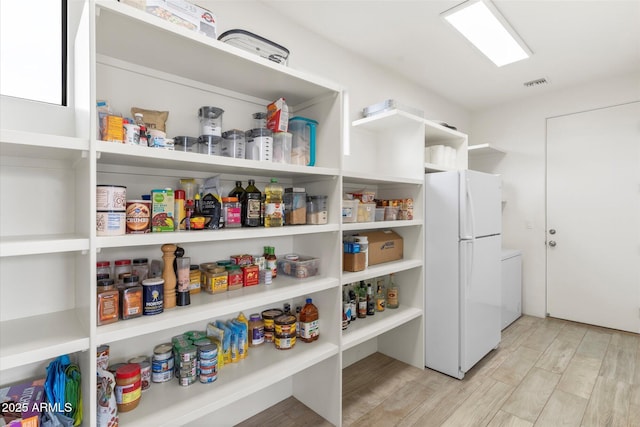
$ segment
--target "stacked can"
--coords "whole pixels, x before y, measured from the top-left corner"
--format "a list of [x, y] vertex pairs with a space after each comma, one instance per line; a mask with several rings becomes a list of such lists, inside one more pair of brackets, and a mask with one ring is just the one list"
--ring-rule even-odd
[[218, 361], [217, 348], [216, 344], [210, 344], [198, 346], [199, 375], [199, 379], [201, 383], [209, 383], [214, 382], [217, 378], [217, 365]]
[[197, 350], [196, 346], [189, 344], [185, 346], [181, 346], [180, 344], [175, 344], [174, 347], [176, 358], [176, 376], [180, 385], [183, 386], [188, 386], [192, 384], [196, 381], [198, 373], [197, 354]]
[[152, 371], [151, 378], [152, 382], [160, 383], [169, 381], [173, 378], [174, 370], [174, 358], [172, 350], [172, 345], [169, 343], [164, 343], [155, 347], [151, 365], [152, 367]]
[[96, 192], [96, 236], [107, 236], [124, 235], [126, 228], [126, 187], [117, 185], [97, 185]]

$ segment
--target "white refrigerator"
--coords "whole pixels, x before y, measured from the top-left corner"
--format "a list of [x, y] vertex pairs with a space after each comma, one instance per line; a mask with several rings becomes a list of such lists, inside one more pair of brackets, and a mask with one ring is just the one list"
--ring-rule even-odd
[[499, 345], [501, 334], [501, 182], [500, 176], [465, 170], [427, 174], [425, 178], [425, 335], [425, 366], [459, 379], [488, 353]]

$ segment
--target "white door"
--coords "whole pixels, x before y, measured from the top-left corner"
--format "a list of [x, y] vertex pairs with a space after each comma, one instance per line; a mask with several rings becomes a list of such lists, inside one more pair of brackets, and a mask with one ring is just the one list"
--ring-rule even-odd
[[640, 332], [640, 101], [628, 104], [547, 119], [547, 310], [550, 316], [628, 331]]

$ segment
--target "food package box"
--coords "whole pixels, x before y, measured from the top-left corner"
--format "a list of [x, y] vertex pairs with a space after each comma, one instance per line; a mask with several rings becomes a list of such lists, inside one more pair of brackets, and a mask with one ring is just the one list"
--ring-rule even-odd
[[214, 15], [209, 11], [196, 5], [184, 0], [146, 0], [146, 11], [151, 14], [183, 27], [200, 33], [212, 38], [217, 38], [216, 27], [216, 21]]
[[151, 191], [152, 209], [151, 217], [152, 227], [152, 232], [163, 232], [174, 231], [174, 193], [172, 189], [157, 189]]
[[386, 262], [402, 259], [403, 257], [403, 238], [395, 232], [390, 230], [382, 230], [378, 231], [363, 232], [359, 233], [362, 236], [366, 236], [368, 240], [368, 263], [370, 266]]
[[284, 198], [285, 212], [285, 224], [289, 225], [306, 224], [306, 192], [304, 188], [285, 188]]
[[277, 259], [277, 270], [278, 274], [296, 277], [297, 278], [305, 278], [317, 275], [319, 275], [320, 259], [307, 256], [300, 255], [297, 260], [286, 259]]
[[366, 266], [365, 264], [366, 260], [366, 254], [363, 252], [356, 253], [343, 253], [343, 271], [356, 272], [365, 270]]
[[259, 285], [259, 267], [256, 265], [245, 265], [242, 267], [243, 273], [244, 285], [245, 287], [250, 286]]
[[0, 425], [8, 424], [12, 426], [31, 427], [39, 427], [42, 410], [46, 409], [45, 402], [44, 379], [37, 380], [7, 387], [0, 389], [0, 398], [1, 406]]
[[254, 263], [253, 256], [248, 254], [241, 254], [237, 255], [234, 255], [230, 256], [230, 260], [231, 260], [233, 264], [240, 265], [238, 266], [250, 265]]

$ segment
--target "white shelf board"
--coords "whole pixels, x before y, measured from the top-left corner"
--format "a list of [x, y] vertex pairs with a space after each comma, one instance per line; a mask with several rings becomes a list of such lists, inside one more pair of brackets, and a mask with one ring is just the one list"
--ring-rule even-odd
[[451, 129], [436, 122], [431, 120], [426, 119], [424, 120], [425, 126], [425, 136], [427, 143], [428, 141], [431, 146], [433, 142], [466, 139], [467, 135], [463, 133], [453, 129]]
[[352, 124], [353, 127], [360, 127], [365, 129], [379, 132], [388, 131], [396, 127], [411, 125], [420, 125], [424, 124], [425, 119], [407, 112], [397, 109], [391, 109], [391, 110], [353, 121]]
[[[323, 341], [321, 332], [319, 339], [311, 343], [297, 342], [293, 348], [285, 351], [277, 350], [270, 342], [257, 347], [250, 347], [246, 359], [224, 366], [219, 370], [217, 380], [209, 384], [196, 383], [186, 387], [180, 386], [175, 379], [166, 383], [152, 383], [150, 389], [143, 393], [138, 407], [130, 412], [119, 414], [121, 424], [128, 426], [167, 426], [186, 425], [197, 419], [234, 402], [243, 400], [248, 394], [254, 393], [332, 357], [339, 354], [339, 346]], [[215, 424], [215, 414], [212, 423]]]
[[65, 354], [88, 350], [90, 346], [89, 332], [82, 329], [80, 319], [75, 310], [62, 311], [24, 318], [4, 321], [0, 322], [0, 370], [5, 370], [28, 364], [45, 360]]
[[404, 227], [418, 226], [423, 224], [423, 220], [397, 220], [395, 221], [385, 221], [367, 222], [345, 223], [342, 224], [342, 231], [370, 230], [371, 229], [386, 229]]
[[468, 147], [468, 152], [469, 156], [489, 155], [492, 154], [507, 154], [504, 150], [498, 148], [488, 143], [483, 143], [485, 144], [480, 144], [472, 145]]
[[330, 223], [321, 225], [300, 225], [268, 228], [262, 227], [254, 227], [228, 228], [217, 230], [206, 230], [171, 232], [161, 232], [142, 234], [127, 234], [120, 236], [102, 236], [96, 238], [96, 245], [98, 249], [105, 248], [141, 246], [152, 245], [160, 245], [170, 242], [182, 244], [191, 243], [261, 238], [268, 238], [334, 232], [339, 230], [339, 224]]
[[394, 261], [371, 266], [367, 267], [365, 270], [357, 272], [342, 272], [341, 284], [343, 285], [386, 275], [420, 267], [424, 264], [422, 259], [404, 259], [402, 260]]
[[0, 129], [0, 155], [5, 156], [14, 156], [62, 160], [72, 159], [76, 159], [87, 155], [89, 148], [89, 140], [80, 138], [15, 130], [9, 129]]
[[443, 166], [431, 163], [425, 162], [425, 163], [424, 167], [426, 172], [434, 172], [453, 171], [458, 170], [457, 168], [453, 168], [443, 167]]
[[88, 251], [90, 246], [89, 239], [69, 234], [64, 235], [59, 235], [7, 236], [0, 238], [0, 257], [18, 256], [78, 251]]
[[[334, 83], [268, 60], [225, 43], [174, 24], [153, 15], [116, 1], [108, 0], [96, 0], [96, 47], [97, 53], [142, 66], [152, 66], [157, 70], [268, 100], [284, 97], [290, 105], [294, 106], [310, 100], [339, 93], [343, 88]], [[185, 49], [189, 51], [189, 61], [174, 60], [184, 56]], [[130, 43], [134, 39], [138, 43]], [[144, 49], [138, 48], [142, 44]]]
[[346, 184], [373, 185], [395, 185], [399, 184], [422, 185], [424, 182], [424, 177], [417, 178], [393, 176], [382, 176], [378, 174], [364, 172], [348, 171], [343, 171], [343, 182]]
[[406, 307], [401, 305], [396, 309], [386, 309], [382, 312], [376, 312], [375, 315], [362, 318], [350, 323], [347, 330], [342, 332], [342, 351], [347, 350], [370, 339], [374, 338], [380, 335], [404, 324], [414, 319], [421, 317], [423, 313], [421, 309], [414, 307]]
[[97, 327], [97, 339], [99, 343], [107, 343], [131, 338], [165, 329], [177, 327], [196, 322], [205, 322], [213, 318], [222, 317], [237, 313], [241, 311], [248, 312], [253, 308], [279, 302], [283, 300], [312, 294], [334, 288], [339, 286], [339, 279], [332, 277], [314, 277], [306, 279], [299, 279], [278, 275], [271, 285], [261, 284], [236, 290], [214, 294], [203, 292], [191, 296], [191, 302], [190, 306], [171, 308], [158, 315], [144, 316]]
[[234, 158], [152, 148], [141, 146], [135, 146], [112, 142], [96, 141], [98, 160], [99, 167], [106, 164], [139, 168], [176, 169], [195, 172], [241, 174], [248, 175], [258, 175], [270, 177], [276, 174], [280, 177], [306, 177], [310, 175], [325, 176], [339, 176], [339, 168], [313, 167]]

